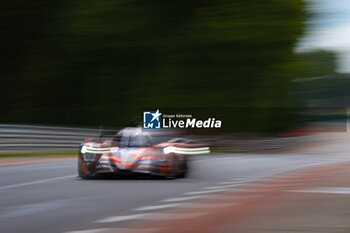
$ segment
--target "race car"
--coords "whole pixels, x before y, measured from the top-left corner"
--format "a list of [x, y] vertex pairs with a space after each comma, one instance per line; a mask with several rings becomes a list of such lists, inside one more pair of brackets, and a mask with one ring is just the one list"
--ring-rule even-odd
[[187, 155], [196, 154], [209, 153], [209, 148], [198, 144], [189, 143], [181, 139], [177, 139], [159, 143], [155, 143], [149, 132], [144, 132], [142, 128], [134, 127], [129, 127], [119, 131], [112, 139], [104, 140], [85, 139], [80, 148], [78, 158], [78, 175], [83, 179], [88, 179], [93, 178], [102, 174], [115, 174], [119, 175], [138, 174], [147, 174], [153, 176], [160, 176], [170, 178], [181, 178], [186, 177], [188, 170], [188, 162]]

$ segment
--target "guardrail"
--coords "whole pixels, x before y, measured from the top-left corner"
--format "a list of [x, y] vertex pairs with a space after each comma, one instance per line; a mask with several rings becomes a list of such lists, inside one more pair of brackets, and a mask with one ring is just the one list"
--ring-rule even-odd
[[[116, 133], [117, 130], [103, 129], [102, 135], [100, 129], [94, 128], [57, 127], [51, 126], [28, 125], [14, 124], [0, 124], [0, 153], [15, 152], [41, 152], [71, 151], [78, 150], [81, 142], [86, 138], [97, 138], [101, 136], [104, 138], [109, 138]], [[157, 143], [169, 140], [169, 139], [183, 136], [183, 134], [164, 134], [164, 132], [152, 132], [153, 141]]]
[[[0, 153], [23, 152], [41, 152], [71, 151], [78, 150], [80, 143], [86, 138], [98, 138], [101, 134], [100, 129], [94, 128], [55, 127], [51, 126], [25, 125], [13, 124], [0, 124]], [[249, 152], [254, 151], [277, 150], [295, 147], [302, 144], [318, 141], [320, 141], [320, 137], [316, 137], [312, 135], [305, 136], [278, 138], [245, 140], [241, 140], [230, 135], [223, 136], [191, 135], [191, 139], [193, 139], [210, 144], [211, 149], [214, 149], [228, 151], [245, 151]], [[185, 137], [182, 135], [170, 134], [166, 136], [163, 134], [157, 135], [156, 132], [153, 136], [153, 140], [159, 143], [172, 138], [181, 137]], [[107, 130], [103, 129], [103, 135], [109, 134], [113, 135], [117, 130]]]
[[80, 144], [84, 138], [91, 137], [97, 137], [101, 134], [99, 129], [64, 127], [41, 126], [33, 125], [3, 124], [0, 124], [0, 153], [12, 152], [31, 151], [65, 151], [78, 149]]
[[213, 143], [212, 148], [225, 151], [244, 152], [259, 152], [277, 150], [285, 150], [293, 148], [297, 148], [304, 145], [317, 142], [324, 141], [324, 138], [314, 135], [307, 135], [303, 136], [286, 137], [276, 138], [271, 138], [267, 139], [259, 138], [254, 139], [244, 140], [225, 138], [218, 140]]

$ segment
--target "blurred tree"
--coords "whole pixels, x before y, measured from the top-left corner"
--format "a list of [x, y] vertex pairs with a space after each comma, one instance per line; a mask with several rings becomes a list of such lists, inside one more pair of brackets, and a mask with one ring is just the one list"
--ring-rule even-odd
[[[254, 128], [265, 130], [283, 127], [288, 123], [287, 115], [265, 110], [269, 107], [287, 107], [295, 104], [290, 97], [291, 81], [298, 71], [292, 64], [294, 57], [293, 49], [298, 39], [302, 34], [306, 17], [304, 0], [201, 0], [180, 0], [174, 1], [152, 0], [115, 0], [94, 1], [90, 0], [32, 1], [15, 0], [1, 2], [2, 39], [1, 80], [1, 106], [5, 113], [0, 117], [1, 121], [41, 123], [84, 124], [95, 125], [102, 121], [112, 125], [125, 125], [132, 117], [140, 115], [142, 107], [224, 107], [229, 108], [242, 107], [255, 109], [250, 112], [252, 117], [238, 123], [241, 128]], [[236, 124], [233, 118], [230, 123], [233, 128]]]
[[350, 86], [350, 78], [348, 74], [339, 74], [336, 70], [336, 65], [337, 53], [330, 51], [324, 51], [321, 50], [317, 51], [310, 51], [297, 54], [295, 62], [300, 67], [299, 72], [293, 81], [294, 85], [293, 92], [293, 97], [301, 100], [298, 102], [304, 103], [306, 107], [319, 108], [325, 108], [338, 107], [343, 108], [349, 105], [350, 96], [348, 93]]

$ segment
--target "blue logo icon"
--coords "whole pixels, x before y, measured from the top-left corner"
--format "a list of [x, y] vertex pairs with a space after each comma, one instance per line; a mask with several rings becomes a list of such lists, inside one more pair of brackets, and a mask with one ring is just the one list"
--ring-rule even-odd
[[143, 112], [143, 128], [148, 129], [157, 129], [161, 128], [161, 117], [162, 113], [159, 112], [159, 108], [157, 111], [149, 112]]

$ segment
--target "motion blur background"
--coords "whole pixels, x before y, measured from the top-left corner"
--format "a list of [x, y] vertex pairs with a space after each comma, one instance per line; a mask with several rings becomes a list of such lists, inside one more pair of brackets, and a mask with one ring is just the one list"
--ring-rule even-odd
[[240, 115], [239, 108], [253, 109], [243, 114], [258, 116], [258, 122], [248, 117], [226, 123], [232, 130], [236, 127], [263, 130], [286, 129], [296, 122], [288, 113], [295, 108], [312, 108], [347, 107], [349, 102], [350, 72], [349, 14], [350, 8], [347, 0], [200, 0], [179, 0], [173, 1], [151, 0], [106, 0], [102, 1], [80, 0], [41, 1], [5, 0], [0, 2], [0, 76], [0, 123], [13, 123], [82, 126], [97, 126], [102, 122], [110, 127], [127, 125], [134, 116], [141, 116], [144, 106], [159, 108], [164, 106], [172, 108], [209, 108], [216, 107], [230, 109], [228, 115]]
[[[37, 232], [62, 233], [125, 232], [233, 232], [246, 233], [287, 232], [350, 233], [350, 197], [350, 135], [345, 117], [350, 103], [350, 0], [55, 0], [0, 0], [0, 233]], [[186, 179], [166, 180], [145, 177], [113, 179], [82, 180], [77, 178], [77, 153], [83, 138], [102, 138], [102, 131], [112, 133], [128, 125], [132, 119], [142, 119], [142, 110], [154, 111], [158, 109], [164, 114], [191, 114], [195, 118], [203, 120], [214, 117], [222, 122], [222, 129], [215, 131], [165, 131], [168, 135], [154, 133], [162, 142], [170, 138], [189, 137], [184, 142], [208, 144], [212, 153], [205, 155], [189, 155], [189, 174]]]

